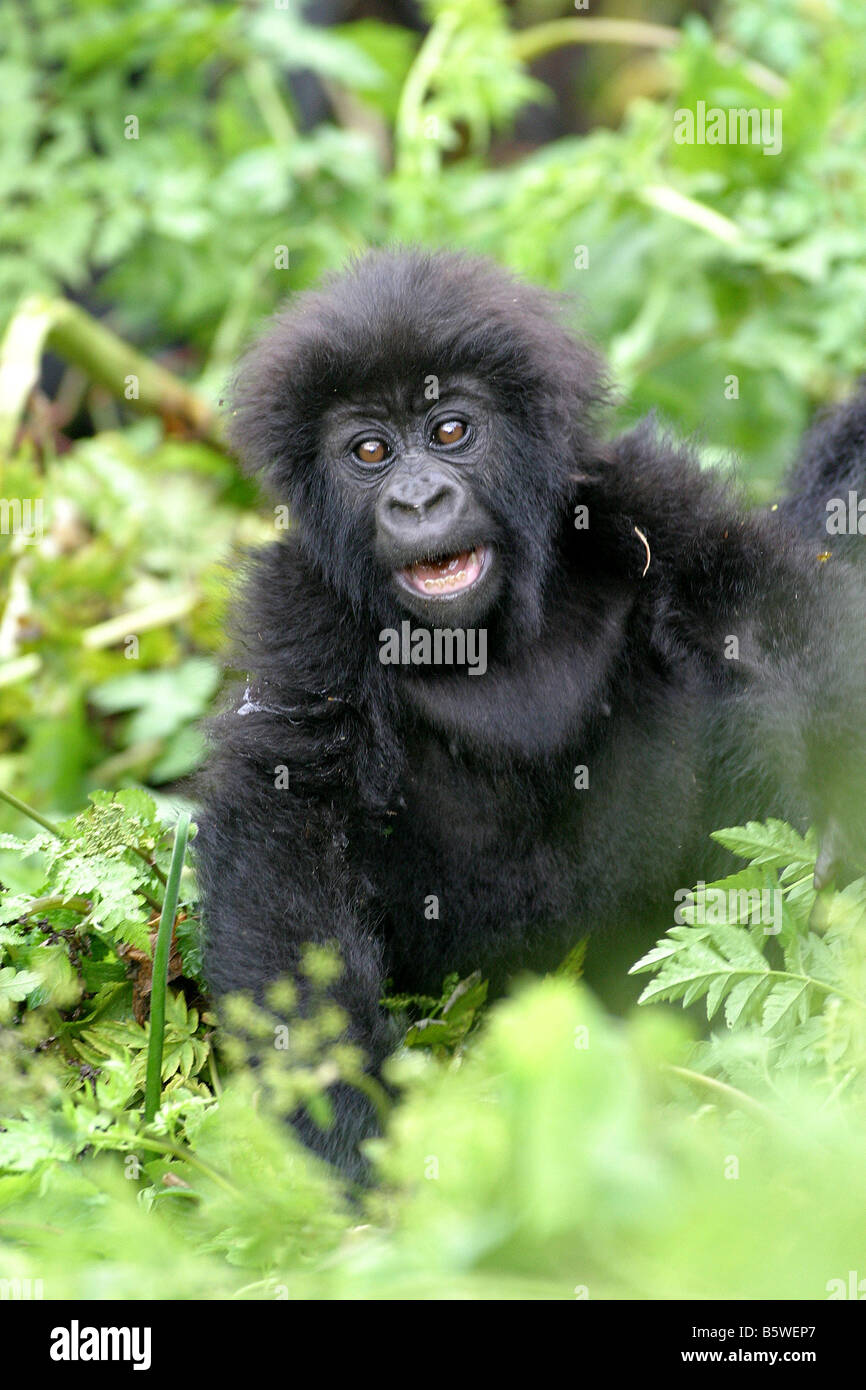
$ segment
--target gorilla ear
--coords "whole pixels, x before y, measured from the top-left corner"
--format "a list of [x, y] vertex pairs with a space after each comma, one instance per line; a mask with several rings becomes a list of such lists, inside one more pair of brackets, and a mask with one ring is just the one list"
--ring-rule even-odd
[[268, 481], [285, 487], [315, 459], [321, 417], [329, 402], [315, 386], [325, 375], [321, 337], [314, 331], [308, 306], [317, 297], [306, 293], [298, 302], [274, 315], [264, 332], [241, 358], [227, 392], [228, 412], [226, 430], [228, 442], [248, 474], [263, 473]]

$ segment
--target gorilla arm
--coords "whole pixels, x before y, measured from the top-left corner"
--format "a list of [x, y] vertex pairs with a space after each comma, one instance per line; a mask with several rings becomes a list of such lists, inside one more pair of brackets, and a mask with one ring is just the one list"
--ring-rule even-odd
[[[619, 568], [625, 562], [655, 655], [675, 669], [679, 663], [697, 664], [706, 694], [712, 760], [714, 732], [717, 740], [715, 776], [742, 786], [741, 800], [759, 815], [761, 805], [773, 800], [788, 818], [796, 818], [797, 806], [817, 827], [820, 843], [815, 886], [827, 884], [841, 865], [866, 864], [866, 590], [860, 570], [791, 529], [781, 512], [748, 512], [722, 477], [700, 468], [691, 450], [659, 434], [651, 420], [609, 445], [601, 470], [581, 483], [580, 500], [589, 503], [591, 558], [596, 568]], [[636, 527], [646, 538], [651, 563], [642, 577], [646, 556], [633, 537]], [[731, 806], [730, 796], [719, 796], [719, 805]]]
[[866, 593], [860, 576], [841, 559], [821, 552], [797, 536], [789, 535], [775, 517], [755, 515], [729, 523], [715, 538], [703, 537], [701, 565], [692, 569], [688, 582], [693, 599], [698, 586], [706, 596], [691, 638], [722, 680], [729, 723], [741, 725], [751, 740], [755, 762], [789, 794], [789, 805], [802, 805], [820, 836], [814, 886], [823, 888], [842, 870], [866, 863]]
[[[205, 908], [205, 974], [216, 995], [242, 990], [264, 1005], [268, 986], [286, 975], [297, 981], [301, 1014], [307, 1006], [300, 967], [303, 947], [309, 943], [334, 945], [343, 965], [342, 975], [329, 987], [329, 996], [347, 1015], [346, 1039], [363, 1050], [366, 1068], [374, 1077], [393, 1044], [390, 1021], [380, 1007], [384, 973], [381, 942], [375, 930], [374, 911], [346, 859], [346, 826], [354, 762], [364, 746], [364, 734], [349, 707], [331, 696], [292, 691], [293, 703], [271, 707], [280, 688], [270, 685], [253, 691], [238, 711], [219, 719], [218, 745], [209, 765], [195, 854]], [[330, 1130], [320, 1130], [305, 1112], [291, 1117], [304, 1142], [351, 1177], [362, 1179], [366, 1170], [357, 1145], [377, 1128], [373, 1105], [362, 1092], [341, 1081], [328, 1092], [336, 1119]]]

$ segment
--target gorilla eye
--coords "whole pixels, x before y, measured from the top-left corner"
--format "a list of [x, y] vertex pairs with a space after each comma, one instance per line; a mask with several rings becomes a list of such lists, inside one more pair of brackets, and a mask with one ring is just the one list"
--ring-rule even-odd
[[453, 444], [464, 438], [467, 432], [465, 424], [457, 419], [444, 422], [437, 426], [434, 432], [434, 442], [445, 445]]
[[371, 438], [360, 443], [354, 448], [354, 454], [361, 462], [371, 464], [379, 463], [385, 459], [388, 453], [387, 445], [380, 439]]

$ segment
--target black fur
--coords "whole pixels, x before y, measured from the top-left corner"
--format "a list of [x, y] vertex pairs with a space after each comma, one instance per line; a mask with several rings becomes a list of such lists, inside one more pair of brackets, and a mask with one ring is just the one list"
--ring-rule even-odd
[[[242, 624], [250, 693], [218, 725], [197, 849], [207, 924], [207, 975], [215, 991], [262, 990], [277, 974], [294, 971], [304, 941], [337, 941], [346, 969], [334, 991], [375, 1073], [394, 1041], [378, 1000], [388, 975], [398, 991], [439, 992], [444, 974], [480, 970], [499, 991], [515, 970], [552, 968], [587, 931], [637, 943], [636, 929], [669, 925], [674, 891], [725, 869], [727, 858], [706, 836], [715, 828], [773, 814], [803, 825], [814, 818], [827, 839], [826, 867], [839, 856], [841, 823], [860, 833], [866, 650], [860, 580], [819, 538], [824, 501], [843, 478], [864, 476], [864, 399], [849, 406], [837, 451], [815, 446], [797, 474], [802, 501], [763, 515], [748, 512], [731, 488], [648, 422], [610, 443], [599, 432], [605, 373], [594, 354], [564, 331], [557, 302], [484, 262], [458, 256], [389, 252], [372, 254], [280, 315], [241, 366], [233, 398], [232, 442], [249, 468], [263, 470], [298, 525], [255, 560]], [[377, 478], [357, 479], [333, 442], [334, 408], [378, 403], [387, 420], [409, 420], [429, 374], [474, 386], [483, 419], [468, 485], [500, 564], [500, 588], [483, 617], [489, 640], [487, 673], [381, 665], [378, 634], [407, 616], [377, 543]], [[325, 1135], [301, 1118], [306, 1140], [355, 1175], [364, 1170], [356, 1145], [375, 1128], [367, 1102], [346, 1087], [335, 1098], [338, 1122]], [[588, 507], [589, 529], [574, 529], [576, 505]], [[588, 767], [589, 788], [574, 789], [575, 766]], [[727, 637], [739, 640], [739, 661], [725, 658]], [[439, 920], [424, 916], [430, 894], [439, 898]], [[274, 787], [279, 766], [289, 768], [289, 789]]]

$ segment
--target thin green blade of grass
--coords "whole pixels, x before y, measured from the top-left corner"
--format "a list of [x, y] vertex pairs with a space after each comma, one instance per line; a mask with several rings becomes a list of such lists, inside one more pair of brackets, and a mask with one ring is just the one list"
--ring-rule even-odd
[[184, 810], [178, 817], [164, 898], [162, 906], [153, 963], [149, 1035], [145, 1095], [145, 1120], [152, 1121], [159, 1106], [161, 1095], [161, 1069], [164, 1039], [167, 981], [171, 939], [176, 914], [181, 874], [185, 857], [190, 825], [190, 813]]

